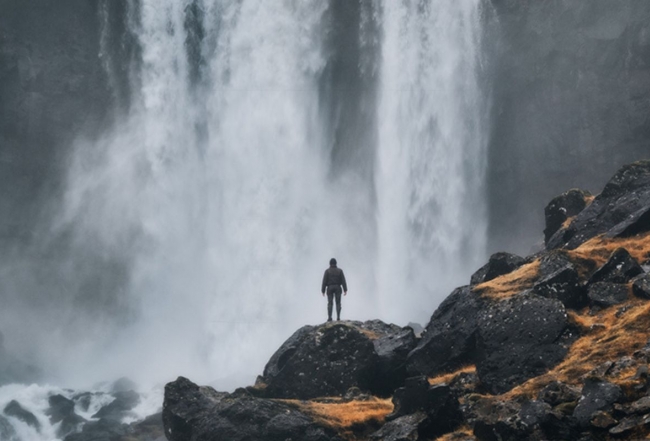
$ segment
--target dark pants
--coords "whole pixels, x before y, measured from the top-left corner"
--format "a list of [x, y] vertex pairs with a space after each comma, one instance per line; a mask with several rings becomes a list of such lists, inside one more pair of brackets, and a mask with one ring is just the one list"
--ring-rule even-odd
[[328, 310], [328, 318], [332, 317], [333, 301], [335, 298], [336, 302], [337, 319], [340, 319], [341, 305], [341, 298], [342, 290], [340, 286], [331, 286], [327, 288], [328, 306], [327, 304]]

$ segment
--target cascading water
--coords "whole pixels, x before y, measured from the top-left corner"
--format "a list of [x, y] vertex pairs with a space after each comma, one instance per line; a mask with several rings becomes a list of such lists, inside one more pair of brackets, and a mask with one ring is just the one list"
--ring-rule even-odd
[[115, 128], [92, 141], [79, 140], [68, 171], [68, 184], [60, 215], [50, 228], [53, 234], [65, 237], [68, 252], [61, 265], [76, 288], [57, 307], [77, 313], [65, 332], [42, 337], [38, 347], [57, 347], [56, 356], [45, 357], [61, 383], [79, 386], [125, 374], [147, 386], [183, 375], [224, 389], [251, 383], [277, 346], [299, 326], [324, 322], [326, 304], [319, 293], [320, 279], [330, 257], [336, 256], [347, 274], [351, 294], [344, 299], [343, 319], [381, 319], [405, 325], [410, 320], [423, 322], [454, 285], [462, 284], [484, 254], [485, 218], [481, 195], [485, 161], [484, 97], [479, 84], [480, 0], [447, 2], [385, 1], [143, 0], [128, 2], [124, 30], [135, 45], [126, 62], [113, 59], [112, 41], [123, 47], [125, 39], [111, 34], [109, 0], [104, 0], [103, 61], [120, 102]]
[[469, 282], [460, 278], [484, 258], [486, 225], [483, 189], [486, 149], [486, 99], [480, 88], [480, 0], [466, 0], [455, 2], [384, 2], [381, 101], [379, 109], [378, 166], [376, 182], [378, 197], [379, 262], [378, 273], [382, 316], [404, 321], [409, 319], [426, 320], [431, 308], [427, 307], [418, 312], [418, 307], [438, 302], [455, 286]]

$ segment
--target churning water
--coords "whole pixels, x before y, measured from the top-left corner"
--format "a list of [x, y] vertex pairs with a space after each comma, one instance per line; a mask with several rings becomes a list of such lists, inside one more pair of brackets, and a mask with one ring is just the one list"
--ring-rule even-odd
[[347, 275], [350, 291], [343, 304], [343, 319], [379, 319], [404, 325], [413, 320], [423, 323], [454, 286], [463, 284], [484, 256], [485, 217], [482, 193], [486, 152], [485, 112], [487, 101], [481, 86], [481, 0], [428, 1], [358, 0], [131, 0], [117, 36], [109, 0], [104, 0], [103, 59], [119, 105], [114, 127], [91, 141], [80, 139], [70, 164], [64, 204], [52, 224], [52, 234], [65, 234], [68, 251], [65, 264], [73, 280], [85, 280], [58, 306], [75, 316], [67, 332], [38, 337], [38, 347], [57, 347], [42, 357], [61, 381], [81, 384], [126, 374], [142, 383], [157, 383], [182, 375], [225, 388], [251, 383], [273, 351], [300, 325], [322, 323], [326, 317], [325, 301], [319, 293], [322, 274], [330, 257], [336, 257]]

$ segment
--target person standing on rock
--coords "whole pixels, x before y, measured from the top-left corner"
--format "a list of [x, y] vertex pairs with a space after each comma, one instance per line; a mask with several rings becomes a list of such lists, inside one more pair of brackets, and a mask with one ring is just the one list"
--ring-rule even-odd
[[331, 258], [329, 263], [330, 263], [329, 268], [325, 270], [322, 282], [321, 292], [324, 297], [327, 292], [328, 302], [328, 322], [332, 320], [333, 300], [336, 299], [337, 320], [340, 320], [341, 304], [341, 294], [347, 295], [347, 284], [343, 270], [337, 267], [337, 262], [335, 258]]

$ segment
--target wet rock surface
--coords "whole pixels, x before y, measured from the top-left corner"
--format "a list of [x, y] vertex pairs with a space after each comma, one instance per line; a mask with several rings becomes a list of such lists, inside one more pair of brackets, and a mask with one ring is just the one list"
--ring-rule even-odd
[[411, 328], [402, 328], [376, 320], [368, 322], [334, 322], [315, 327], [309, 326], [303, 327], [290, 337], [272, 357], [265, 368], [262, 380], [266, 386], [264, 390], [265, 396], [276, 398], [296, 398], [305, 399], [326, 396], [341, 396], [352, 386], [379, 395], [386, 395], [403, 382], [406, 377], [405, 358], [415, 345], [415, 338]]
[[548, 243], [549, 239], [559, 230], [568, 219], [577, 215], [587, 206], [587, 200], [591, 195], [589, 192], [578, 189], [572, 189], [554, 198], [546, 207], [544, 211], [545, 219], [545, 226], [544, 233], [545, 243]]
[[256, 440], [282, 441], [289, 439], [312, 441], [332, 441], [341, 439], [330, 431], [316, 425], [310, 417], [280, 402], [243, 395], [234, 395], [218, 392], [208, 387], [201, 387], [180, 376], [176, 381], [168, 383], [165, 389], [165, 398], [162, 417], [166, 436], [169, 441], [185, 441], [206, 439], [225, 439], [233, 441]]
[[25, 423], [30, 426], [34, 427], [35, 429], [40, 430], [41, 425], [37, 419], [34, 414], [23, 408], [21, 404], [15, 400], [11, 400], [5, 407], [3, 411], [5, 415], [14, 417]]
[[628, 287], [625, 285], [614, 283], [599, 282], [589, 285], [588, 290], [588, 297], [592, 305], [603, 307], [607, 307], [622, 303], [626, 301], [628, 297]]
[[489, 259], [488, 263], [475, 272], [471, 277], [471, 285], [474, 285], [489, 281], [499, 276], [510, 273], [525, 263], [525, 259], [514, 254], [503, 252], [499, 252], [492, 255]]
[[610, 237], [627, 237], [650, 230], [650, 161], [639, 161], [621, 168], [607, 184], [603, 190], [586, 209], [580, 212], [566, 229], [557, 232], [548, 240], [547, 249], [553, 249], [562, 247], [573, 249], [590, 239], [600, 234], [605, 234]]
[[594, 273], [589, 280], [588, 284], [599, 283], [614, 283], [623, 284], [628, 282], [633, 278], [645, 272], [638, 263], [629, 253], [625, 248], [618, 248], [610, 257], [607, 262]]
[[447, 297], [435, 311], [417, 346], [409, 355], [407, 361], [407, 370], [410, 375], [432, 375], [437, 373], [454, 369], [474, 361], [475, 341], [479, 314], [484, 301], [467, 286], [458, 288]]

